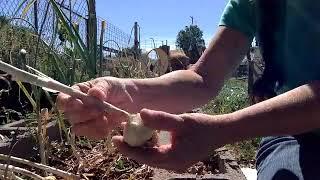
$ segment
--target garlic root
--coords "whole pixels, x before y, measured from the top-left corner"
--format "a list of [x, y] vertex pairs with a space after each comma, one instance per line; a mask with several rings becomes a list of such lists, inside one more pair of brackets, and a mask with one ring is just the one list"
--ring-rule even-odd
[[138, 147], [144, 145], [147, 141], [151, 139], [155, 133], [155, 131], [149, 128], [144, 126], [142, 121], [140, 115], [130, 115], [130, 118], [128, 122], [124, 128], [123, 137], [124, 135], [124, 141], [129, 145], [133, 147]]

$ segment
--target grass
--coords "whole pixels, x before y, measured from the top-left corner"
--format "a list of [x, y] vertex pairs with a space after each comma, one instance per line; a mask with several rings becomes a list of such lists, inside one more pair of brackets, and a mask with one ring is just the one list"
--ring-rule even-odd
[[[247, 80], [232, 78], [226, 82], [224, 86], [219, 94], [215, 99], [211, 101], [205, 106], [202, 109], [205, 113], [210, 114], [222, 114], [231, 113], [249, 106], [249, 100], [247, 92]], [[256, 151], [259, 145], [260, 137], [252, 139], [232, 144], [226, 146], [227, 148], [232, 150], [238, 162], [241, 166], [250, 167], [254, 167]]]
[[210, 102], [205, 106], [204, 106], [202, 110], [208, 114], [223, 114], [230, 113], [243, 108], [247, 107], [249, 104], [247, 92], [247, 81], [245, 80], [241, 80], [233, 78], [225, 82], [224, 86], [221, 90], [219, 94], [215, 99]]

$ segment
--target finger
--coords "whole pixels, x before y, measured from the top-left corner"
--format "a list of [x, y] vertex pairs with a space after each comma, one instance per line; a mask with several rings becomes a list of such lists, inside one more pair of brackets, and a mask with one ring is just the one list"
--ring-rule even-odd
[[[83, 103], [82, 109], [83, 108], [87, 108], [91, 110], [89, 111], [99, 112], [101, 113], [105, 111], [105, 106], [103, 100], [102, 100], [98, 98], [102, 98], [103, 95], [98, 93], [102, 93], [101, 92], [97, 92], [94, 90], [92, 90], [93, 96], [86, 96], [81, 98], [81, 100]], [[96, 97], [96, 96], [100, 96], [101, 97]]]
[[79, 90], [82, 92], [87, 94], [88, 91], [92, 86], [91, 82], [87, 81], [89, 82], [80, 83], [73, 85], [72, 88]]
[[83, 84], [79, 84], [74, 86], [75, 89], [79, 89], [79, 90], [87, 92], [89, 96], [87, 97], [83, 97], [81, 100], [73, 98], [67, 95], [63, 95], [63, 93], [60, 97], [60, 106], [64, 106], [62, 109], [70, 114], [74, 113], [78, 113], [73, 115], [76, 117], [74, 118], [78, 118], [78, 116], [83, 116], [84, 112], [89, 114], [85, 115], [89, 117], [89, 119], [93, 119], [95, 114], [101, 114], [104, 110], [102, 103], [103, 99], [105, 99], [105, 94], [99, 88], [95, 88], [95, 87], [89, 89], [89, 87]]
[[85, 123], [81, 123], [77, 124], [72, 127], [72, 130], [76, 135], [81, 136], [85, 136], [91, 139], [102, 139], [107, 136], [110, 131], [112, 128], [112, 126], [104, 116], [88, 121]]
[[122, 121], [121, 126], [123, 129], [126, 127], [127, 123], [128, 122], [123, 122]]
[[88, 107], [89, 108], [85, 108], [77, 109], [73, 111], [67, 111], [65, 112], [65, 116], [69, 121], [72, 125], [79, 124], [77, 123], [82, 123], [92, 120], [90, 119], [95, 119], [104, 115], [104, 113], [95, 109]]
[[65, 115], [67, 118], [73, 125], [78, 123], [82, 123], [87, 121], [91, 119], [94, 119], [104, 114], [104, 108], [100, 107], [101, 102], [95, 98], [93, 97], [89, 97], [82, 101], [78, 99], [72, 98], [70, 97], [65, 106]]
[[167, 160], [171, 159], [170, 158], [170, 153], [171, 145], [165, 145], [158, 147], [156, 147], [134, 148], [127, 145], [128, 144], [124, 142], [123, 136], [115, 136], [111, 138], [114, 145], [115, 145], [120, 152], [124, 155], [132, 158], [140, 163], [151, 165], [151, 166], [162, 167], [166, 166]]
[[109, 121], [116, 125], [116, 126], [121, 125], [121, 123], [129, 121], [128, 120], [128, 115], [120, 111], [116, 111], [112, 110], [111, 111], [107, 111], [105, 112], [105, 116], [107, 117]]
[[80, 99], [77, 99], [72, 97], [68, 97], [66, 100], [64, 110], [65, 108], [65, 112], [71, 111], [75, 111], [83, 109], [85, 107], [83, 103]]
[[183, 119], [176, 115], [171, 114], [159, 111], [155, 111], [144, 109], [140, 112], [140, 115], [144, 125], [148, 127], [153, 129], [169, 131], [178, 129], [178, 127], [182, 125], [183, 121]]
[[58, 110], [63, 112], [75, 110], [78, 108], [81, 108], [83, 104], [81, 101], [81, 100], [74, 98], [68, 95], [63, 93], [59, 93], [56, 103]]
[[63, 112], [65, 109], [65, 105], [67, 101], [67, 100], [70, 96], [67, 95], [63, 93], [59, 93], [56, 100], [56, 105], [58, 109], [58, 110]]
[[[58, 97], [57, 98], [56, 103], [58, 110], [63, 111], [63, 112], [70, 107], [78, 107], [76, 106], [72, 106], [74, 105], [70, 104], [69, 105], [70, 101], [75, 100], [75, 98], [72, 98], [72, 97], [68, 95], [63, 93], [59, 93]], [[79, 90], [85, 93], [87, 93], [87, 92], [89, 88], [89, 86], [84, 83], [79, 83], [81, 84], [77, 84], [71, 87], [78, 90]]]
[[106, 93], [105, 95], [104, 91], [97, 87], [94, 87], [88, 90], [88, 95], [94, 97], [95, 97], [100, 100], [103, 101], [106, 99]]
[[[108, 97], [112, 87], [110, 83], [105, 80], [97, 80], [99, 81], [95, 81], [92, 89], [95, 89], [95, 91], [98, 91], [103, 94], [104, 101], [107, 101], [109, 97]], [[102, 97], [101, 95], [97, 97], [101, 97], [101, 98], [99, 98], [100, 100]]]

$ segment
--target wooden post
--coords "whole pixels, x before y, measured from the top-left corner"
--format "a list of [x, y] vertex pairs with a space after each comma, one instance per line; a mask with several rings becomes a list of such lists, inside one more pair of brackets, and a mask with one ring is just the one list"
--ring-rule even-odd
[[135, 55], [135, 59], [138, 59], [139, 55], [140, 57], [139, 50], [139, 44], [140, 42], [139, 41], [138, 24], [136, 21], [134, 24], [134, 47]]
[[89, 77], [91, 78], [95, 78], [97, 73], [97, 67], [96, 69], [97, 63], [97, 25], [96, 6], [95, 8], [96, 3], [95, 0], [89, 0], [88, 3], [88, 8], [89, 16], [87, 26], [87, 44], [89, 51], [89, 64], [88, 64], [90, 69], [89, 72]]
[[106, 22], [104, 21], [102, 21], [101, 26], [100, 41], [100, 63], [99, 76], [102, 77], [102, 74], [103, 68], [102, 68], [103, 54], [104, 38], [104, 37], [106, 25]]
[[[38, 117], [38, 137], [40, 154], [41, 164], [46, 165], [47, 165], [48, 161], [48, 155], [47, 148], [46, 148], [48, 144], [46, 137], [48, 137], [47, 134], [47, 129], [46, 127], [49, 119], [49, 115], [47, 107], [43, 109], [41, 109], [39, 114]], [[43, 171], [44, 175], [47, 176], [47, 172], [45, 171]]]
[[251, 47], [247, 53], [248, 67], [248, 93], [249, 99], [251, 102], [249, 103], [252, 103], [252, 92], [254, 81], [254, 72], [253, 74], [254, 70], [254, 63], [252, 59], [251, 58]]

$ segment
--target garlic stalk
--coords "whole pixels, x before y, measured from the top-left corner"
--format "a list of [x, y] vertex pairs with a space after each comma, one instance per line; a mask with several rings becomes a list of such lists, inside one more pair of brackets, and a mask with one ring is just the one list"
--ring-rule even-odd
[[[52, 90], [64, 93], [76, 98], [82, 99], [88, 97], [88, 95], [78, 90], [74, 89], [55, 80], [47, 76], [39, 71], [29, 67], [28, 68], [36, 72], [39, 76], [33, 74], [17, 68], [13, 66], [2, 61], [0, 61], [0, 70], [4, 71], [11, 75], [18, 80], [38, 86], [44, 88], [42, 87]], [[108, 103], [104, 101], [103, 102], [96, 100], [97, 104], [104, 109], [106, 113], [111, 114], [109, 113], [114, 113], [118, 115], [123, 117], [127, 122], [127, 124], [124, 130], [124, 139], [129, 145], [134, 147], [142, 145], [152, 138], [154, 131], [144, 126], [142, 121], [140, 115], [135, 114], [131, 114]]]
[[[61, 177], [65, 179], [79, 179], [79, 177], [78, 176], [68, 172], [66, 172], [62, 170], [51, 167], [43, 164], [32, 162], [28, 160], [16, 157], [10, 156], [10, 160], [16, 162], [36, 168], [46, 171], [46, 172], [54, 174]], [[6, 160], [8, 157], [8, 155], [0, 154], [0, 160]], [[1, 163], [0, 165], [0, 170], [1, 168]]]
[[[44, 87], [50, 89], [67, 94], [76, 98], [82, 99], [88, 97], [88, 95], [78, 90], [74, 89], [55, 80], [46, 76], [38, 76], [15, 67], [2, 61], [0, 61], [0, 70], [7, 72], [7, 73], [12, 75], [15, 79], [41, 87]], [[129, 113], [110, 104], [106, 102], [97, 101], [97, 103], [100, 103], [101, 108], [104, 108], [107, 113], [117, 113], [129, 119], [130, 114]]]

